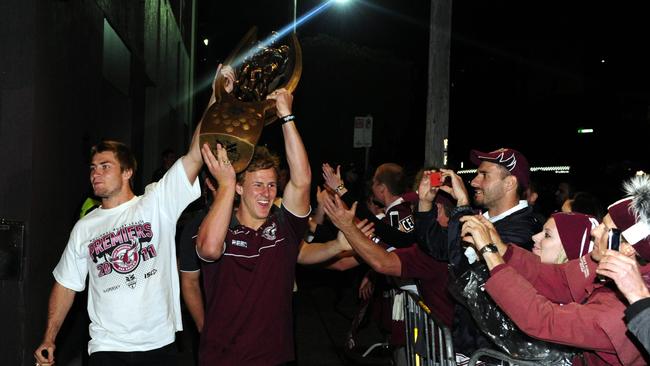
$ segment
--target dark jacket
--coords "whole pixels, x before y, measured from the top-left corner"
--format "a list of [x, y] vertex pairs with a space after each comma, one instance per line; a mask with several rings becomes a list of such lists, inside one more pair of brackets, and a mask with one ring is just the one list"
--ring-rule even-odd
[[[461, 206], [455, 208], [452, 213], [447, 230], [441, 229], [436, 221], [436, 215], [431, 213], [416, 213], [415, 218], [418, 243], [424, 252], [439, 260], [449, 262], [454, 273], [458, 276], [473, 267], [485, 266], [483, 262], [469, 263], [464, 255], [464, 247], [461, 242], [460, 233], [461, 228], [460, 217], [476, 214], [470, 206]], [[496, 230], [505, 242], [513, 243], [529, 250], [533, 247], [532, 235], [542, 230], [542, 223], [534, 216], [532, 208], [528, 207], [517, 211], [494, 223]], [[470, 353], [479, 348], [489, 347], [493, 344], [484, 337], [473, 321], [471, 315], [464, 306], [456, 306], [453, 334], [454, 342], [459, 352]]]
[[645, 298], [630, 305], [625, 311], [625, 315], [628, 322], [627, 327], [629, 330], [645, 348], [646, 352], [650, 352], [650, 298]]

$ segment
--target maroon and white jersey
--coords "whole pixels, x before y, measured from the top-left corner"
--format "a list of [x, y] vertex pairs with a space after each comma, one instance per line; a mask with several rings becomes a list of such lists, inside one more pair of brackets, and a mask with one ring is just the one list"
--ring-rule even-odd
[[399, 198], [386, 207], [385, 211], [385, 215], [382, 219], [383, 222], [403, 232], [409, 233], [415, 229], [415, 222], [412, 213], [411, 204], [402, 198]]
[[234, 215], [226, 236], [224, 253], [216, 262], [202, 264], [202, 269], [206, 299], [206, 311], [199, 352], [199, 364], [203, 366], [224, 365], [278, 365], [294, 359], [294, 350], [292, 316], [292, 295], [299, 245], [308, 226], [308, 215], [299, 218], [283, 206], [271, 214], [258, 231], [239, 224]]

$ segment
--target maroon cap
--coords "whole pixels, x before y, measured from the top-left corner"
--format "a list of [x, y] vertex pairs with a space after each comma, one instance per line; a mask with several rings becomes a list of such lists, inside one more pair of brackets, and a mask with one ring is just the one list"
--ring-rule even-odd
[[489, 152], [483, 152], [476, 150], [470, 150], [470, 159], [472, 163], [478, 166], [483, 161], [485, 161], [501, 165], [507, 169], [511, 174], [517, 178], [519, 184], [524, 188], [528, 187], [530, 170], [528, 162], [524, 155], [514, 149], [502, 148], [495, 151]]
[[631, 244], [639, 255], [646, 260], [650, 260], [650, 225], [644, 220], [640, 219], [639, 215], [635, 212], [634, 197], [628, 197], [611, 204], [608, 208], [608, 213], [618, 229], [622, 230], [622, 235], [627, 242]]
[[592, 216], [579, 213], [569, 212], [559, 212], [551, 216], [554, 220], [566, 255], [569, 260], [575, 259], [583, 256], [591, 251], [593, 247], [593, 242], [591, 239], [591, 230], [598, 225], [598, 221]]

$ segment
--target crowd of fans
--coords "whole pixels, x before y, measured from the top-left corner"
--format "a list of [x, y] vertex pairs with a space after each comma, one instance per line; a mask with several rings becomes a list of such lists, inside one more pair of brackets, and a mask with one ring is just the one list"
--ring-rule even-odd
[[[524, 155], [512, 149], [506, 148], [491, 152], [472, 151], [469, 156], [479, 170], [470, 182], [472, 197], [463, 179], [452, 170], [429, 168], [417, 173], [413, 190], [408, 189], [407, 175], [399, 165], [391, 163], [379, 165], [367, 186], [366, 195], [357, 196], [349, 190], [340, 168], [324, 163], [322, 167], [322, 184], [315, 187], [316, 202], [311, 213], [309, 229], [300, 246], [297, 263], [302, 264], [322, 263], [327, 268], [343, 271], [363, 264], [368, 268], [359, 288], [360, 303], [358, 316], [368, 315], [367, 306], [382, 308], [376, 320], [388, 334], [396, 364], [403, 363], [404, 331], [399, 312], [401, 291], [410, 291], [422, 298], [436, 320], [452, 329], [455, 348], [461, 359], [480, 348], [488, 347], [509, 353], [519, 337], [529, 346], [532, 341], [548, 354], [547, 364], [553, 364], [558, 354], [572, 364], [647, 364], [645, 347], [650, 337], [647, 318], [650, 294], [643, 276], [650, 267], [644, 265], [650, 257], [650, 177], [641, 176], [628, 180], [624, 186], [625, 198], [603, 209], [596, 197], [586, 192], [562, 194], [564, 183], [558, 187], [556, 210], [547, 218], [533, 207], [538, 194], [532, 188], [529, 165]], [[463, 292], [467, 273], [477, 273], [485, 290], [478, 299]], [[495, 337], [500, 319], [512, 322], [521, 334], [506, 340]], [[200, 267], [191, 238], [185, 233], [179, 248]], [[617, 233], [620, 237], [620, 248], [613, 250], [608, 246]], [[198, 327], [202, 328], [202, 316], [193, 315]], [[188, 225], [185, 231], [196, 232], [196, 225]], [[354, 339], [347, 339], [348, 348], [355, 347]], [[358, 326], [360, 319], [355, 319], [352, 326]], [[437, 173], [436, 186], [431, 185]], [[495, 314], [485, 314], [488, 308]]]
[[[492, 152], [472, 150], [469, 157], [478, 170], [469, 185], [452, 169], [427, 167], [418, 174], [411, 191], [405, 170], [394, 162], [379, 165], [372, 176], [365, 195], [343, 178], [359, 177], [323, 163], [318, 186], [312, 183], [312, 172], [292, 111], [292, 95], [283, 89], [270, 93], [282, 123], [288, 169], [280, 170], [279, 159], [263, 147], [257, 147], [249, 167], [236, 175], [225, 148], [217, 144], [216, 153], [207, 145], [199, 146], [197, 134], [188, 153], [167, 168], [140, 198], [134, 195], [129, 185], [137, 165], [126, 147], [112, 143], [102, 145], [91, 153], [91, 184], [102, 205], [79, 220], [57, 269], [45, 337], [35, 354], [37, 365], [53, 364], [54, 339], [76, 292], [84, 289], [85, 276], [91, 272], [89, 306], [92, 339], [89, 348], [92, 365], [114, 364], [125, 353], [144, 359], [169, 360], [174, 333], [179, 330], [178, 287], [200, 334], [199, 365], [279, 365], [294, 360], [292, 301], [296, 264], [316, 264], [342, 271], [362, 265], [368, 267], [361, 281], [359, 313], [350, 327], [357, 328], [369, 305], [381, 309], [376, 320], [389, 335], [396, 365], [404, 363], [404, 325], [401, 305], [405, 290], [421, 297], [436, 321], [452, 329], [454, 348], [467, 357], [480, 348], [491, 348], [525, 358], [540, 350], [548, 359], [535, 358], [541, 363], [639, 365], [648, 364], [646, 349], [650, 346], [650, 294], [648, 287], [650, 252], [650, 176], [644, 175], [625, 180], [623, 198], [602, 209], [598, 199], [588, 192], [574, 193], [566, 184], [558, 186], [556, 211], [547, 218], [537, 207], [540, 183], [531, 181], [529, 163], [522, 153], [506, 147]], [[179, 287], [171, 242], [176, 233], [168, 226], [199, 193], [197, 177], [204, 163], [202, 209], [185, 215], [177, 240], [180, 276]], [[131, 310], [147, 303], [150, 316], [132, 316], [114, 324], [116, 311], [126, 303]], [[222, 70], [227, 92], [235, 77], [231, 69]], [[126, 283], [105, 281], [126, 273]], [[354, 331], [344, 343], [354, 349]], [[113, 241], [130, 239], [113, 250]], [[310, 192], [315, 192], [316, 202], [310, 205]], [[139, 268], [141, 257], [149, 266]], [[134, 277], [142, 268], [142, 279]]]

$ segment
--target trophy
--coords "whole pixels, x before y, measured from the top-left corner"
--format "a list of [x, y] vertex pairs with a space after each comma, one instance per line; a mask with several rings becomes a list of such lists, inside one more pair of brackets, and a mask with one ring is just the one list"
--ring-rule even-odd
[[253, 27], [243, 38], [223, 64], [233, 66], [236, 77], [231, 94], [225, 91], [225, 77], [219, 73], [215, 82], [215, 102], [204, 112], [200, 134], [200, 144], [208, 143], [215, 155], [217, 143], [226, 149], [228, 157], [237, 173], [245, 170], [253, 157], [254, 149], [261, 135], [263, 127], [277, 120], [275, 101], [266, 99], [267, 95], [279, 88], [284, 88], [291, 92], [295, 90], [302, 72], [302, 52], [296, 34], [292, 35], [287, 45], [276, 41], [267, 45], [256, 42], [257, 29]]

